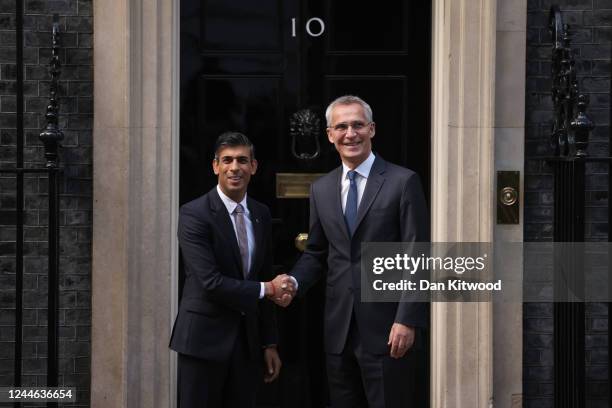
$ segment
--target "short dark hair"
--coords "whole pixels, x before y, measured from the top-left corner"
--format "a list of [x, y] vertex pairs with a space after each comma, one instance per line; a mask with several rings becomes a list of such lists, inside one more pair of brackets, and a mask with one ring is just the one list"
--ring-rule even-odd
[[229, 147], [245, 146], [250, 148], [251, 155], [251, 159], [255, 159], [255, 149], [253, 144], [244, 134], [237, 132], [229, 131], [221, 134], [217, 139], [215, 143], [215, 159], [218, 160], [219, 159], [218, 154], [220, 150], [224, 148]]

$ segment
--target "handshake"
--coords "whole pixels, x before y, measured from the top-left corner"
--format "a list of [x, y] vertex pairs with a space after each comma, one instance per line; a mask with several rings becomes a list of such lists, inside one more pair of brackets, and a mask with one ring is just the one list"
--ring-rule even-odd
[[265, 296], [278, 305], [284, 307], [289, 305], [294, 297], [297, 290], [295, 278], [283, 273], [282, 275], [277, 275], [272, 281], [264, 282], [265, 290]]

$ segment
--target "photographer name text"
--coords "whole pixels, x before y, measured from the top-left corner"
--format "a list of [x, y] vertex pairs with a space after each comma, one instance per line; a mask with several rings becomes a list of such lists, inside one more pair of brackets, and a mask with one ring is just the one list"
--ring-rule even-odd
[[500, 279], [495, 282], [471, 282], [459, 279], [452, 279], [442, 282], [433, 282], [428, 280], [422, 279], [417, 282], [404, 279], [396, 282], [386, 282], [382, 280], [373, 280], [372, 285], [374, 290], [379, 291], [437, 291], [441, 292], [446, 291], [502, 291], [502, 283]]

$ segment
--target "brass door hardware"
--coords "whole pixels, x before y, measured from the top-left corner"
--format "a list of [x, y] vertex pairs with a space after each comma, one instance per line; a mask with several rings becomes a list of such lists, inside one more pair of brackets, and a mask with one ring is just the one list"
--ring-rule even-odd
[[308, 233], [300, 233], [296, 236], [295, 241], [295, 247], [301, 252], [305, 251], [307, 241], [308, 239]]
[[497, 224], [519, 224], [520, 198], [520, 172], [516, 171], [497, 171]]
[[276, 198], [285, 199], [308, 198], [311, 184], [326, 173], [276, 173]]

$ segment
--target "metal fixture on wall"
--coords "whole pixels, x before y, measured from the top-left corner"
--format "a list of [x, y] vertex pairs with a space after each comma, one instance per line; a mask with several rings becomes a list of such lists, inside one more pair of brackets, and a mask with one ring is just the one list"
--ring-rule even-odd
[[497, 224], [519, 224], [520, 198], [519, 192], [520, 188], [520, 172], [516, 171], [497, 171]]
[[50, 71], [51, 79], [49, 103], [47, 107], [47, 111], [45, 116], [47, 122], [45, 127], [39, 136], [44, 145], [45, 151], [45, 157], [47, 160], [46, 167], [51, 168], [57, 167], [58, 163], [57, 153], [59, 142], [63, 139], [64, 135], [58, 124], [59, 108], [57, 90], [58, 92], [58, 79], [61, 72], [60, 68], [59, 51], [60, 44], [58, 16], [56, 14], [54, 17], [52, 41], [52, 54], [50, 62]]
[[594, 127], [593, 123], [585, 112], [588, 106], [589, 100], [587, 96], [580, 93], [576, 77], [575, 62], [571, 48], [571, 33], [569, 25], [564, 24], [559, 7], [555, 5], [551, 7], [549, 18], [549, 30], [552, 37], [552, 96], [554, 107], [553, 125], [551, 135], [551, 143], [556, 156], [571, 156], [584, 157], [588, 155], [586, 151], [588, 144], [589, 133]]

